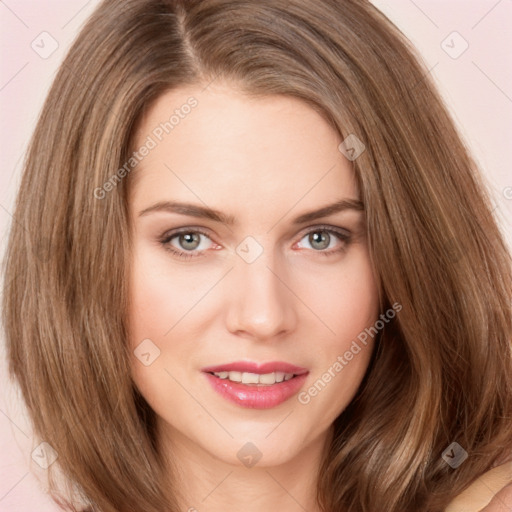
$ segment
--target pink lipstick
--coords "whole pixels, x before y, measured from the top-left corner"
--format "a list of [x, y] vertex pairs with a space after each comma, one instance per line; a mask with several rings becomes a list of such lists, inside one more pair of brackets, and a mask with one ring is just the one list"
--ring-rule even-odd
[[240, 406], [248, 408], [265, 409], [274, 407], [284, 402], [297, 393], [303, 385], [308, 373], [308, 369], [283, 362], [272, 362], [259, 364], [253, 362], [242, 361], [208, 367], [202, 369], [212, 388], [224, 398]]

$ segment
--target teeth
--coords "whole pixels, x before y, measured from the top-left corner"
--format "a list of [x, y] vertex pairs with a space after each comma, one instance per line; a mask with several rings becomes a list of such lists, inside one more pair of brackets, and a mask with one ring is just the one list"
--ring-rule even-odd
[[275, 377], [275, 373], [271, 373], [267, 374], [263, 374], [259, 376], [259, 383], [262, 384], [271, 385], [275, 383], [276, 381]]
[[224, 371], [213, 374], [222, 379], [227, 379], [231, 381], [246, 384], [254, 384], [271, 385], [285, 381], [287, 381], [294, 377], [293, 373], [275, 372], [264, 374], [260, 374], [245, 372], [229, 371], [231, 372]]
[[242, 380], [242, 372], [232, 371], [228, 373], [228, 379], [234, 382], [241, 382]]
[[259, 382], [259, 375], [254, 373], [244, 373], [246, 372], [242, 373], [242, 383], [245, 384], [258, 384]]

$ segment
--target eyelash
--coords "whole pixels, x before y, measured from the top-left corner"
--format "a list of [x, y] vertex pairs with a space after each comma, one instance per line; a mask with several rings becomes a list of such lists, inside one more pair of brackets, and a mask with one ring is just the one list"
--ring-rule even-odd
[[[202, 256], [202, 252], [190, 251], [180, 251], [170, 245], [170, 241], [181, 234], [201, 234], [210, 239], [209, 234], [200, 228], [186, 228], [175, 231], [167, 232], [160, 238], [159, 242], [163, 247], [163, 248], [179, 258], [186, 260]], [[300, 240], [311, 233], [320, 232], [326, 232], [330, 235], [334, 234], [344, 245], [337, 249], [327, 251], [323, 250], [314, 251], [327, 257], [341, 252], [346, 250], [347, 246], [351, 241], [351, 236], [346, 230], [342, 230], [331, 226], [321, 226], [316, 226], [303, 234]]]

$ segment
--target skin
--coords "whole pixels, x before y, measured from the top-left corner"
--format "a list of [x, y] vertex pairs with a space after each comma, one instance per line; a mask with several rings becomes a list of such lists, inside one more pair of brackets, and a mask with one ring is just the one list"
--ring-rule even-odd
[[482, 509], [482, 512], [509, 512], [512, 508], [512, 484], [505, 486], [502, 490], [501, 489], [491, 501], [489, 505]]
[[[161, 351], [148, 367], [133, 355], [132, 374], [137, 387], [156, 413], [161, 450], [181, 468], [180, 486], [183, 510], [315, 511], [315, 481], [323, 449], [332, 434], [332, 422], [351, 401], [367, 369], [373, 347], [372, 340], [306, 404], [299, 403], [297, 395], [274, 408], [264, 410], [244, 408], [224, 399], [212, 389], [200, 368], [235, 361], [285, 361], [308, 369], [310, 373], [301, 391], [310, 388], [350, 347], [353, 340], [379, 318], [377, 285], [370, 262], [364, 227], [364, 212], [348, 209], [297, 226], [292, 222], [297, 216], [343, 199], [359, 200], [352, 164], [337, 149], [342, 140], [318, 113], [297, 99], [277, 96], [250, 98], [228, 83], [217, 81], [204, 90], [204, 86], [181, 88], [162, 95], [147, 111], [136, 134], [135, 147], [140, 147], [155, 128], [193, 95], [199, 103], [141, 162], [130, 179], [134, 178], [129, 207], [133, 231], [133, 255], [131, 274], [130, 340], [132, 351], [147, 338]], [[235, 217], [233, 226], [167, 211], [141, 212], [162, 201], [180, 201], [213, 208]], [[165, 234], [180, 228], [201, 229], [208, 233], [197, 245], [176, 235], [166, 246], [200, 255], [187, 260], [172, 254], [161, 242]], [[249, 264], [235, 250], [248, 235], [260, 243], [263, 253]], [[257, 464], [249, 469], [236, 455], [250, 441], [262, 455]], [[350, 232], [350, 243], [324, 231], [322, 225]], [[310, 230], [331, 238], [323, 244], [307, 234]]]

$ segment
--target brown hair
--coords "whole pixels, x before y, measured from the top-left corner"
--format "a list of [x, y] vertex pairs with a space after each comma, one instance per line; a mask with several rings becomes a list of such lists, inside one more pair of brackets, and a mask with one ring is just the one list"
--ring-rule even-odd
[[[130, 157], [134, 129], [141, 114], [162, 93], [184, 85], [207, 84], [220, 75], [251, 96], [278, 94], [299, 98], [323, 114], [342, 138], [354, 133], [367, 147], [354, 164], [365, 208], [369, 248], [384, 305], [398, 302], [404, 307], [390, 328], [383, 329], [365, 379], [352, 403], [337, 417], [333, 439], [319, 475], [318, 500], [324, 511], [438, 511], [480, 474], [491, 468], [512, 444], [511, 259], [491, 213], [485, 187], [439, 96], [407, 40], [390, 21], [366, 0], [104, 0], [80, 33], [60, 69], [45, 104], [29, 150], [8, 245], [3, 302], [3, 316], [11, 373], [20, 386], [38, 435], [58, 450], [58, 466], [87, 502], [105, 512], [177, 510], [176, 501], [165, 485], [164, 463], [155, 439], [154, 414], [131, 382], [126, 316], [130, 233], [127, 208], [129, 175], [101, 200], [93, 195]], [[468, 452], [469, 460], [453, 470], [440, 456], [454, 440]], [[55, 491], [59, 503], [76, 509]]]

